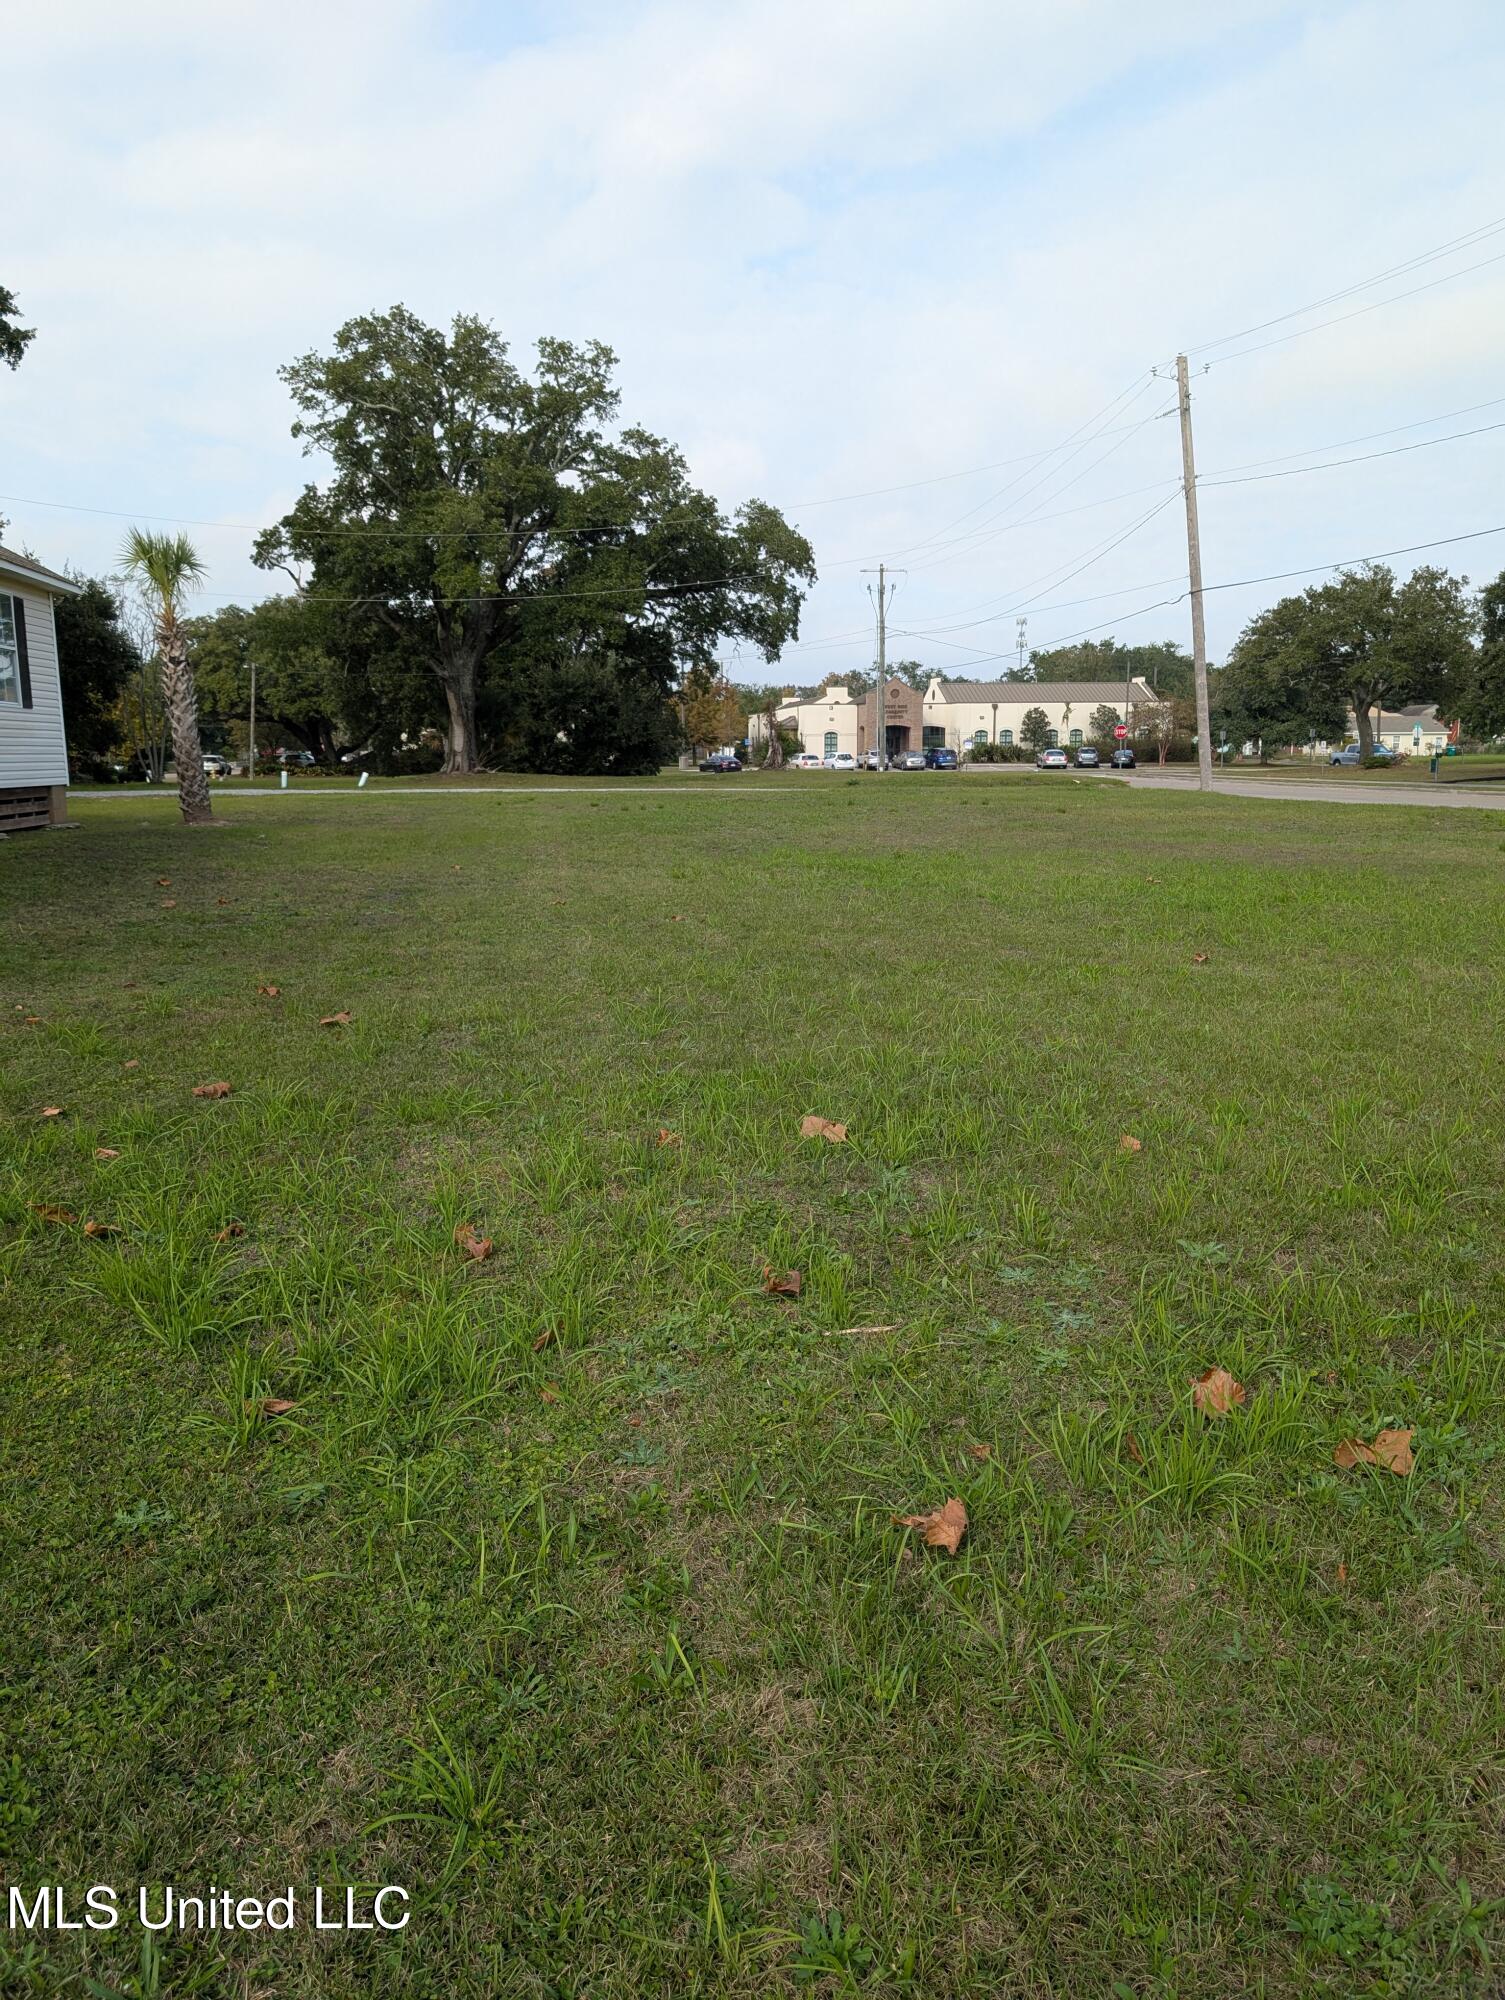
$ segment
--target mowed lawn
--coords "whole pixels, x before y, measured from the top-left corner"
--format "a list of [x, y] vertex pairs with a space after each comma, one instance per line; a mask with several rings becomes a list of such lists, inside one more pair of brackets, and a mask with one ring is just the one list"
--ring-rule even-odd
[[[298, 1996], [981, 1995], [1489, 1995], [1505, 1977], [1501, 1525], [1505, 1489], [1504, 838], [1494, 816], [1157, 795], [1068, 777], [997, 784], [939, 774], [497, 798], [221, 799], [225, 829], [188, 834], [165, 801], [80, 801], [80, 829], [0, 844], [0, 1295], [4, 1488], [0, 1872], [8, 1883], [228, 1885], [238, 1896], [399, 1883], [414, 1897], [405, 1932], [164, 1936], [3, 1936], [6, 1994]], [[1335, 1446], [1410, 1428], [1415, 1471], [1335, 1467]], [[954, 1557], [894, 1521], [956, 1497], [971, 1523]], [[1224, 1419], [1195, 1413], [1188, 1379], [1221, 1365], [1247, 1393]], [[807, 1112], [846, 1124], [844, 1144], [799, 1136]], [[765, 1292], [764, 1269], [802, 1274], [798, 1298]]]

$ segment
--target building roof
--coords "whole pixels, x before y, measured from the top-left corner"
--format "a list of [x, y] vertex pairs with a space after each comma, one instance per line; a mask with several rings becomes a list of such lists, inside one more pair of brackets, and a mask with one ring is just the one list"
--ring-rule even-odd
[[[1084, 704], [1122, 705], [1124, 682], [1048, 681], [1044, 682], [996, 681], [992, 682], [950, 681], [940, 684], [936, 696], [940, 701], [971, 704], [987, 703], [1038, 704], [1043, 700], [1058, 705], [1069, 703], [1074, 706]], [[1130, 683], [1130, 699], [1142, 702], [1157, 702], [1158, 697], [1148, 683], [1136, 675]]]
[[69, 595], [79, 595], [82, 587], [77, 582], [38, 563], [30, 557], [0, 544], [0, 573], [34, 584], [47, 591]]

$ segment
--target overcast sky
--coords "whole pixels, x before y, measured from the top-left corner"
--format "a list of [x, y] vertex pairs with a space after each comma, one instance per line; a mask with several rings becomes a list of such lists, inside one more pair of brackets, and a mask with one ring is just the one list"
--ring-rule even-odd
[[[1193, 381], [1205, 572], [1209, 585], [1345, 559], [1505, 524], [1505, 428], [1339, 468], [1216, 487], [1230, 467], [1274, 471], [1505, 423], [1505, 228], [1315, 312], [1210, 346], [1505, 219], [1505, 13], [1496, 0], [1364, 0], [1350, 6], [1185, 0], [611, 0], [611, 4], [292, 0], [56, 0], [13, 12], [5, 34], [8, 178], [0, 272], [38, 336], [17, 374], [0, 371], [0, 493], [8, 534], [51, 564], [108, 572], [128, 518], [184, 520], [211, 566], [204, 608], [266, 594], [243, 526], [275, 519], [307, 477], [277, 369], [357, 313], [402, 301], [435, 324], [468, 310], [492, 320], [523, 362], [539, 334], [604, 339], [619, 353], [623, 416], [680, 444], [696, 479], [729, 506], [753, 494], [779, 504], [813, 539], [821, 577], [779, 670], [744, 654], [737, 677], [811, 680], [872, 660], [866, 565], [901, 564], [892, 653], [985, 679], [1012, 661], [1019, 610], [1039, 646], [1083, 631], [1187, 639], [1186, 603], [1128, 614], [1185, 588], [1177, 428], [1162, 375], [1181, 346], [1215, 366]], [[1214, 660], [1253, 612], [1304, 579], [1212, 592], [1207, 617]], [[1423, 555], [1481, 581], [1505, 568], [1504, 532]]]

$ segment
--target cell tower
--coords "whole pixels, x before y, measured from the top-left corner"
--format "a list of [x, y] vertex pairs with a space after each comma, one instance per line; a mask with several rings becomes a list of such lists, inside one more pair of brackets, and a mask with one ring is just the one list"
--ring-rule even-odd
[[1027, 617], [1021, 615], [1016, 621], [1018, 678], [1024, 679], [1028, 654], [1027, 635]]

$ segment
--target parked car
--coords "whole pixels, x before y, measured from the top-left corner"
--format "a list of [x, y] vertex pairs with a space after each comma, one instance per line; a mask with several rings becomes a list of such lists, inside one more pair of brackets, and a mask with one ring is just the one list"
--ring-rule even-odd
[[313, 753], [305, 749], [294, 749], [278, 748], [274, 754], [274, 761], [283, 768], [306, 768], [314, 766], [317, 761]]
[[853, 753], [839, 751], [825, 757], [823, 761], [824, 768], [840, 771], [854, 771], [857, 767], [857, 761]]
[[876, 749], [869, 749], [858, 759], [858, 768], [869, 770], [877, 770], [879, 766], [879, 756]]
[[1069, 761], [1066, 751], [1057, 747], [1046, 747], [1038, 751], [1035, 759], [1036, 769], [1065, 769], [1069, 767]]
[[699, 770], [703, 773], [715, 774], [740, 772], [743, 767], [740, 761], [734, 754], [727, 752], [718, 752], [709, 756], [699, 764]]
[[815, 753], [806, 751], [798, 754], [790, 760], [792, 768], [805, 770], [822, 768], [822, 758]]
[[[1362, 762], [1360, 747], [1356, 742], [1346, 746], [1338, 752], [1331, 754], [1330, 767], [1354, 767]], [[1384, 761], [1393, 761], [1394, 753], [1382, 744], [1376, 743], [1373, 747], [1372, 754], [1374, 758]]]
[[939, 770], [959, 770], [959, 760], [956, 752], [950, 748], [936, 747], [926, 753], [926, 763], [929, 768]]
[[202, 761], [203, 769], [206, 775], [213, 777], [229, 777], [233, 767], [228, 759], [217, 753], [204, 753]]
[[1134, 752], [1126, 745], [1120, 744], [1113, 752], [1110, 758], [1111, 767], [1117, 769], [1136, 769], [1136, 760]]
[[901, 753], [894, 761], [894, 768], [901, 770], [923, 770], [928, 767], [926, 754], [921, 750], [911, 750]]
[[1085, 744], [1076, 749], [1074, 761], [1078, 768], [1098, 768], [1101, 762], [1099, 753], [1096, 748]]

